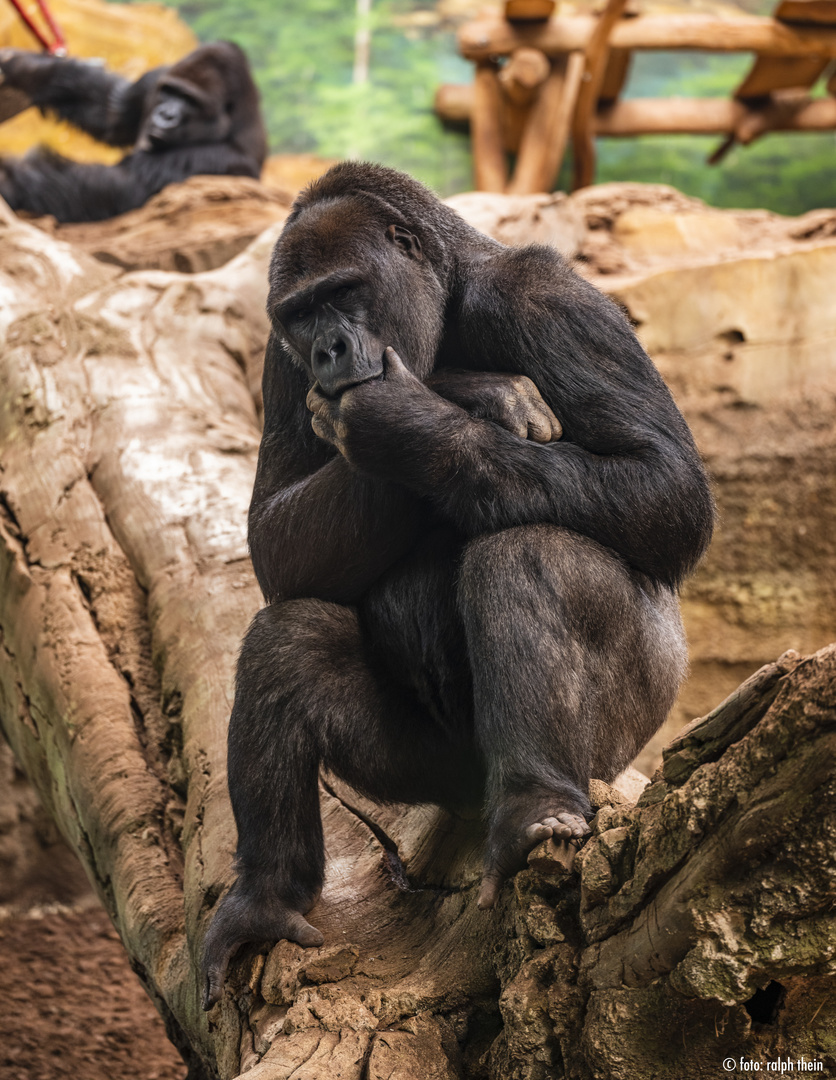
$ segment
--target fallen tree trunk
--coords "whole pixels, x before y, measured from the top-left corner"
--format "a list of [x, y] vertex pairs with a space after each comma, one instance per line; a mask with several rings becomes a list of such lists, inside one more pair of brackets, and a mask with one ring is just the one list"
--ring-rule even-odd
[[252, 392], [267, 326], [263, 311], [270, 232], [230, 263], [209, 273], [119, 272], [8, 216], [0, 228], [0, 330], [6, 345], [0, 364], [0, 721], [18, 759], [91, 878], [193, 1078], [250, 1076], [255, 1080], [397, 1080], [409, 1078], [716, 1078], [724, 1059], [802, 1058], [836, 1068], [836, 939], [831, 915], [836, 885], [836, 646], [805, 659], [791, 654], [765, 669], [668, 749], [662, 776], [633, 801], [599, 783], [591, 793], [600, 810], [593, 836], [570, 869], [544, 844], [491, 915], [475, 909], [481, 826], [429, 808], [375, 807], [328, 777], [321, 788], [329, 863], [326, 887], [312, 918], [325, 934], [325, 947], [308, 951], [286, 942], [238, 958], [221, 1003], [204, 1015], [194, 962], [214, 904], [230, 878], [234, 833], [224, 777], [225, 736], [238, 641], [261, 601], [246, 554], [245, 523], [259, 434]]

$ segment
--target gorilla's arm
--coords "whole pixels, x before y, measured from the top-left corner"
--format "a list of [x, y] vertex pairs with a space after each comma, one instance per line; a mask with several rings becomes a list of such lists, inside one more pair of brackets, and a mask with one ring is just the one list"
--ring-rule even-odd
[[527, 374], [562, 424], [564, 438], [543, 445], [518, 438], [491, 421], [472, 417], [416, 379], [392, 352], [387, 353], [385, 377], [349, 389], [336, 403], [317, 397], [312, 402], [321, 430], [356, 467], [407, 486], [468, 537], [523, 524], [550, 522], [593, 538], [657, 581], [676, 586], [702, 555], [712, 532], [713, 512], [708, 482], [689, 431], [665, 386], [617, 307], [572, 273], [555, 253], [543, 248], [505, 249], [471, 275], [461, 307], [458, 339], [468, 344], [458, 366]]
[[0, 69], [5, 83], [29, 95], [33, 103], [44, 112], [50, 112], [88, 133], [97, 139], [115, 146], [130, 146], [136, 141], [141, 123], [145, 98], [166, 68], [158, 68], [149, 72], [133, 83], [93, 63], [19, 50], [4, 50], [0, 55]]
[[13, 209], [27, 211], [36, 215], [51, 214], [60, 222], [84, 220], [103, 220], [141, 206], [150, 193], [137, 186], [127, 169], [121, 165], [111, 166], [77, 163], [46, 150], [35, 150], [22, 159], [0, 159], [0, 193]]
[[356, 471], [312, 432], [310, 415], [304, 404], [308, 383], [300, 371], [292, 366], [281, 345], [272, 336], [266, 352], [263, 386], [265, 423], [249, 517], [249, 540], [255, 573], [267, 602], [298, 597], [310, 597], [346, 603], [355, 602], [382, 573], [413, 544], [422, 514], [419, 499], [400, 486]]
[[0, 194], [13, 209], [27, 211], [36, 215], [51, 214], [60, 222], [105, 220], [139, 207], [168, 184], [181, 181], [196, 174], [254, 175], [252, 160], [228, 145], [205, 145], [176, 148], [164, 153], [138, 152], [128, 156], [114, 166], [78, 163], [47, 150], [34, 150], [21, 159], [0, 159]]

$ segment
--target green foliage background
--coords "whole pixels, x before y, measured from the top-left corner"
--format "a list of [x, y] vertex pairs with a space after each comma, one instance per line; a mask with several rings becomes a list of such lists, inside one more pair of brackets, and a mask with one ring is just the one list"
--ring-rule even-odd
[[[409, 0], [374, 0], [371, 10], [371, 78], [366, 84], [353, 84], [354, 36], [357, 25], [355, 0], [168, 0], [204, 41], [222, 38], [237, 41], [248, 53], [260, 88], [273, 152], [312, 152], [328, 157], [357, 157], [380, 161], [413, 173], [444, 195], [472, 186], [468, 137], [444, 130], [432, 112], [433, 93], [440, 82], [469, 82], [473, 69], [456, 55], [454, 27], [442, 25], [420, 30], [408, 24], [410, 16], [434, 7]], [[718, 168], [704, 163], [719, 139], [688, 136], [598, 140], [598, 181], [623, 180], [667, 183], [717, 206], [764, 207], [792, 215], [819, 206], [836, 206], [836, 134], [770, 135], [750, 147], [735, 147]], [[647, 53], [635, 57], [626, 96], [726, 96], [733, 90], [749, 66], [749, 56]]]

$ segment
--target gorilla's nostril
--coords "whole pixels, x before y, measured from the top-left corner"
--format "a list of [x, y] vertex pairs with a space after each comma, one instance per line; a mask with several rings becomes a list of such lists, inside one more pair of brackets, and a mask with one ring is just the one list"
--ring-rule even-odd
[[344, 340], [340, 339], [331, 345], [328, 351], [330, 356], [333, 360], [337, 360], [345, 354], [346, 350], [346, 345]]

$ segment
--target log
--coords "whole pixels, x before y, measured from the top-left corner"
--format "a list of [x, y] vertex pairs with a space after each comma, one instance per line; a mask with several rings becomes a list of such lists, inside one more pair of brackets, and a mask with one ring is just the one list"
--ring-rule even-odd
[[[749, 108], [746, 103], [729, 99], [696, 98], [642, 99], [625, 99], [608, 106], [601, 106], [594, 117], [594, 132], [597, 137], [631, 137], [643, 134], [721, 134], [733, 132], [745, 115], [759, 111]], [[836, 128], [836, 100], [828, 97], [803, 100], [790, 112], [775, 116], [773, 130], [788, 131], [828, 131]], [[442, 118], [465, 126], [469, 120], [472, 104], [472, 88], [466, 85], [445, 85], [439, 89], [436, 99], [436, 110]]]
[[255, 365], [268, 328], [263, 310], [274, 227], [231, 262], [207, 273], [122, 272], [6, 214], [0, 225], [0, 385], [0, 722], [14, 753], [85, 868], [194, 1079], [403, 1080], [414, 1077], [544, 1080], [549, 1077], [717, 1080], [723, 1058], [833, 1060], [836, 955], [832, 905], [836, 879], [836, 646], [772, 663], [668, 748], [660, 777], [642, 791], [590, 785], [597, 816], [591, 841], [576, 855], [541, 844], [490, 915], [475, 909], [482, 825], [426, 807], [377, 807], [326, 775], [320, 788], [329, 861], [324, 894], [312, 916], [327, 938], [321, 949], [266, 943], [237, 957], [223, 1000], [208, 1014], [201, 1013], [195, 964], [211, 908], [230, 877], [234, 832], [224, 778], [224, 744], [238, 641], [260, 600], [246, 551], [246, 514], [259, 434], [245, 368]]
[[[703, 50], [713, 52], [751, 51], [770, 56], [795, 56], [814, 55], [836, 57], [836, 29], [829, 26], [788, 25], [766, 17], [746, 16], [725, 17], [697, 14], [640, 15], [619, 22], [611, 35], [610, 44], [613, 49], [686, 50]], [[538, 48], [550, 57], [586, 49], [597, 23], [596, 16], [558, 16], [543, 23], [508, 22], [496, 17], [485, 17], [466, 24], [458, 31], [458, 48], [462, 56], [473, 61], [510, 54], [519, 47]]]

